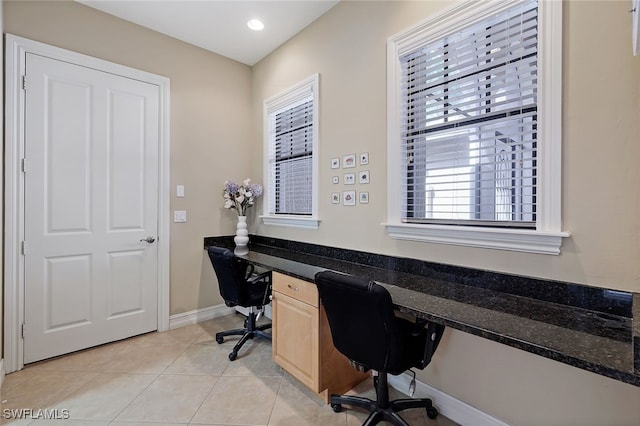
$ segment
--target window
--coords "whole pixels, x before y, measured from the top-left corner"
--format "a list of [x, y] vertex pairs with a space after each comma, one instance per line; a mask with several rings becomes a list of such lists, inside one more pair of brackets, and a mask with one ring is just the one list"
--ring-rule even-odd
[[499, 2], [468, 2], [389, 40], [389, 210], [388, 231], [395, 238], [533, 252], [558, 254], [562, 237], [569, 235], [560, 231], [560, 143], [561, 43], [552, 44], [551, 39], [561, 40], [561, 3], [531, 0], [521, 1], [508, 0]]
[[263, 217], [264, 224], [318, 229], [317, 210], [317, 156], [314, 152], [317, 148], [318, 135], [318, 74], [281, 93], [267, 100], [264, 107], [266, 165], [265, 169], [266, 195], [265, 209]]

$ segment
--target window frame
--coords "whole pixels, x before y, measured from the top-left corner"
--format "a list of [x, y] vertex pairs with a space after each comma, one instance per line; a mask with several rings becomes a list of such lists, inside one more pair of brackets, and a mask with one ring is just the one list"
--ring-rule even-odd
[[[315, 230], [319, 229], [318, 206], [318, 166], [319, 126], [319, 74], [315, 74], [277, 94], [265, 100], [263, 104], [263, 145], [265, 196], [263, 204], [263, 214], [261, 218], [265, 225], [270, 225]], [[271, 168], [270, 148], [273, 142], [271, 138], [272, 134], [270, 115], [281, 111], [289, 106], [293, 107], [310, 94], [313, 101], [313, 116], [312, 136], [313, 140], [312, 159], [312, 170], [311, 174], [312, 182], [312, 205], [311, 214], [273, 214], [268, 211], [274, 194], [272, 190], [275, 184]]]
[[471, 0], [448, 9], [388, 39], [387, 46], [387, 115], [388, 193], [387, 232], [390, 237], [395, 239], [545, 254], [559, 255], [562, 239], [571, 235], [561, 230], [561, 178], [562, 70], [562, 43], [556, 40], [562, 40], [562, 2], [540, 0], [538, 6], [538, 136], [537, 157], [538, 163], [536, 229], [409, 223], [402, 222], [402, 191], [397, 190], [402, 186], [401, 135], [401, 121], [400, 110], [402, 103], [400, 89], [401, 67], [399, 58], [407, 53], [478, 21], [518, 4], [520, 0], [503, 0], [495, 2], [478, 2]]

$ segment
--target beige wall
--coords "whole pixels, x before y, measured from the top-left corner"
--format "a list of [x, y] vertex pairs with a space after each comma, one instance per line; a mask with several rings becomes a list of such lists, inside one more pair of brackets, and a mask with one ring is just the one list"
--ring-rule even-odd
[[[254, 222], [251, 228], [261, 234], [347, 248], [423, 259], [433, 261], [640, 292], [640, 166], [640, 57], [632, 57], [629, 1], [571, 1], [564, 4], [564, 40], [563, 78], [563, 228], [573, 235], [563, 243], [561, 256], [539, 255], [393, 240], [387, 237], [382, 224], [386, 219], [386, 39], [451, 4], [451, 2], [379, 2], [343, 1], [319, 20], [253, 67], [254, 150], [262, 149], [262, 101], [314, 73], [320, 73], [319, 210], [320, 230], [308, 231], [270, 227]], [[458, 331], [448, 331], [432, 365], [419, 375], [426, 382], [512, 424], [640, 424], [640, 389]], [[370, 152], [370, 204], [347, 208], [330, 204], [330, 193], [336, 190], [331, 181], [330, 159], [349, 153]], [[256, 157], [253, 166], [259, 176], [262, 172], [262, 159]]]
[[[202, 249], [202, 236], [233, 233], [233, 215], [221, 208], [220, 190], [223, 180], [249, 177], [262, 181], [262, 100], [319, 71], [321, 77], [320, 214], [322, 221], [319, 231], [296, 231], [251, 224], [252, 232], [316, 243], [577, 282], [640, 292], [639, 192], [637, 188], [640, 130], [640, 57], [631, 57], [628, 2], [571, 2], [565, 8], [564, 118], [564, 224], [573, 237], [564, 243], [562, 256], [544, 256], [395, 241], [387, 238], [382, 225], [386, 212], [385, 39], [449, 4], [445, 2], [343, 2], [259, 64], [254, 69], [118, 19], [76, 3], [9, 1], [4, 6], [4, 31], [169, 77], [171, 81], [171, 209], [188, 210], [188, 223], [171, 225], [171, 314], [180, 313], [222, 302], [211, 284], [213, 274]], [[421, 379], [478, 408], [514, 424], [640, 424], [640, 389], [460, 332], [448, 331], [432, 365], [420, 375]], [[371, 204], [349, 209], [331, 206], [329, 159], [349, 152], [370, 152]], [[176, 184], [186, 185], [186, 198], [174, 198]], [[254, 126], [248, 126], [240, 119], [250, 111], [254, 113]], [[597, 172], [612, 174], [607, 180], [596, 178]]]
[[[209, 261], [203, 255], [203, 236], [234, 233], [233, 215], [222, 208], [221, 190], [225, 179], [244, 179], [249, 173], [249, 164], [243, 159], [249, 156], [251, 134], [245, 118], [250, 108], [250, 67], [103, 13], [75, 2], [67, 1], [5, 1], [4, 14], [4, 31], [13, 34], [164, 76], [170, 78], [171, 192], [171, 210], [187, 210], [188, 223], [171, 225], [171, 241], [170, 314], [180, 313], [221, 303]], [[175, 198], [175, 187], [178, 183], [185, 186], [186, 198]]]
[[[256, 229], [259, 233], [355, 249], [419, 258], [439, 262], [575, 282], [630, 291], [640, 291], [640, 192], [636, 189], [640, 179], [640, 154], [640, 58], [632, 56], [630, 20], [627, 1], [568, 1], [564, 8], [564, 36], [563, 228], [573, 235], [564, 241], [561, 256], [527, 254], [514, 252], [399, 241], [388, 238], [382, 224], [386, 219], [386, 38], [424, 19], [448, 3], [444, 2], [371, 2], [347, 1], [338, 5], [317, 22], [256, 65], [252, 76], [256, 150], [262, 145], [261, 108], [263, 99], [316, 72], [320, 73], [320, 197], [319, 202], [320, 230], [315, 232], [289, 230], [261, 225]], [[370, 205], [345, 208], [330, 203], [330, 194], [336, 188], [331, 182], [330, 158], [365, 151], [370, 152]], [[255, 158], [254, 167], [262, 173], [261, 159]]]

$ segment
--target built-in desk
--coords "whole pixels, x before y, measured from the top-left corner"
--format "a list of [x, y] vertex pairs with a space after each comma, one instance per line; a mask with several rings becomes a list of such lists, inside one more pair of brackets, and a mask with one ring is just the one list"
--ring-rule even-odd
[[[438, 264], [428, 262], [257, 236], [251, 236], [250, 253], [243, 258], [252, 263], [312, 283], [316, 273], [323, 270], [333, 270], [373, 279], [388, 288], [395, 304], [401, 311], [438, 323], [630, 384], [640, 387], [640, 318], [633, 324], [633, 301], [639, 314], [640, 294], [597, 288], [574, 284], [543, 280]], [[214, 245], [233, 247], [232, 237], [207, 237], [204, 242], [205, 246]]]

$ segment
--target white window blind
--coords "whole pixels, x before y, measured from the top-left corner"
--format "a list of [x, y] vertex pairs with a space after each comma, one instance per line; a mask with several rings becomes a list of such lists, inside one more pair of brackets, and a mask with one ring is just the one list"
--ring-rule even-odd
[[535, 228], [536, 221], [538, 38], [538, 1], [526, 1], [400, 55], [401, 84], [400, 88], [401, 104], [400, 116], [403, 203], [402, 220], [406, 222], [522, 227]]
[[313, 110], [314, 106], [312, 96], [308, 96], [281, 110], [271, 113], [269, 117], [271, 130], [269, 155], [272, 178], [270, 187], [273, 195], [269, 198], [269, 214], [306, 215], [311, 215], [313, 204], [312, 196], [313, 138]]

